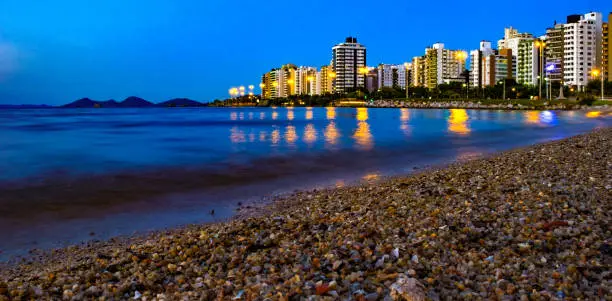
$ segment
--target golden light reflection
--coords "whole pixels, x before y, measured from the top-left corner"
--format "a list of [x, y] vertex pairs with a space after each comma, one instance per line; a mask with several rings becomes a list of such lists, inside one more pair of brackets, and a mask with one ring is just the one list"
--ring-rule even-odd
[[335, 124], [335, 122], [331, 121], [325, 129], [324, 134], [326, 143], [330, 143], [328, 144], [333, 145], [337, 144], [338, 140], [340, 136], [340, 133], [337, 128]]
[[230, 139], [232, 143], [241, 143], [246, 142], [246, 137], [244, 132], [237, 127], [232, 127], [230, 130]]
[[364, 121], [368, 120], [369, 116], [368, 115], [368, 109], [366, 108], [357, 108], [357, 115], [356, 117], [358, 121]]
[[266, 140], [266, 132], [262, 131], [260, 131], [259, 134], [259, 141], [261, 142], [265, 142]]
[[353, 136], [356, 142], [358, 147], [364, 150], [370, 150], [373, 146], [372, 135], [371, 133], [369, 124], [365, 121], [360, 121], [358, 124], [357, 128]]
[[310, 144], [314, 143], [317, 139], [317, 133], [315, 128], [313, 124], [309, 124], [305, 127], [304, 132], [304, 141], [309, 144]]
[[372, 181], [376, 180], [380, 178], [380, 174], [374, 173], [370, 174], [368, 174], [362, 177], [363, 180], [368, 181]]
[[410, 112], [408, 109], [404, 108], [400, 109], [400, 122], [401, 120], [400, 129], [407, 135], [411, 133], [411, 128], [409, 124], [408, 124], [410, 117]]
[[326, 118], [329, 120], [334, 120], [336, 117], [336, 111], [335, 107], [327, 107], [326, 110]]
[[589, 118], [596, 118], [601, 116], [602, 114], [602, 112], [600, 111], [592, 111], [587, 113], [586, 112], [586, 117]]
[[281, 132], [277, 129], [276, 129], [272, 131], [271, 136], [271, 141], [273, 145], [278, 145], [278, 142], [279, 144], [281, 138], [280, 133]]
[[290, 121], [294, 119], [294, 113], [293, 108], [288, 108], [287, 115], [287, 119]]
[[525, 123], [530, 124], [536, 124], [540, 123], [540, 116], [539, 112], [535, 111], [529, 111], [524, 113], [524, 117]]
[[230, 119], [233, 121], [237, 120], [237, 113], [235, 112], [231, 112], [230, 115]]
[[313, 114], [312, 107], [308, 107], [306, 110], [305, 117], [306, 120], [312, 120], [313, 118]]
[[298, 139], [299, 138], [297, 134], [296, 129], [294, 126], [287, 126], [286, 129], [284, 137], [288, 144], [292, 145], [296, 144], [295, 143]]
[[467, 123], [469, 117], [465, 109], [450, 109], [451, 113], [448, 122], [448, 131], [462, 135], [468, 135], [471, 131]]
[[277, 120], [278, 116], [278, 112], [274, 111], [273, 113], [272, 111], [272, 120]]

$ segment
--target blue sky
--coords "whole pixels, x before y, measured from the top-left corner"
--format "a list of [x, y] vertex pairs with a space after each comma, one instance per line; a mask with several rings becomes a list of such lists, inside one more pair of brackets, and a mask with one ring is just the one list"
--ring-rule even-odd
[[504, 27], [513, 26], [521, 31], [540, 35], [556, 20], [562, 22], [568, 14], [602, 11], [606, 16], [612, 9], [609, 0], [505, 1], [441, 1], [359, 0], [349, 1], [311, 0], [307, 1], [267, 0], [224, 1], [206, 0], [0, 0], [0, 103], [34, 103], [63, 104], [82, 97], [120, 100], [132, 94], [156, 102], [176, 97], [187, 97], [204, 102], [226, 97], [230, 86], [258, 84], [261, 74], [273, 67], [288, 63], [317, 66], [329, 63], [333, 45], [352, 34], [368, 47], [368, 64], [389, 63], [402, 63], [423, 52], [426, 46], [439, 41], [454, 49], [474, 49], [482, 39], [495, 41], [502, 37]]

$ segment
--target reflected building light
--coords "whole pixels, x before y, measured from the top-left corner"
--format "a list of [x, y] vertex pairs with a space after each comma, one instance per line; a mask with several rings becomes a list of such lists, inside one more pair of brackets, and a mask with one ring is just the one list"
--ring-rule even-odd
[[278, 116], [278, 112], [274, 111], [273, 113], [272, 111], [272, 120], [277, 120]]
[[265, 113], [263, 112], [262, 111], [259, 115], [260, 120], [264, 120], [265, 118]]
[[366, 108], [357, 108], [357, 113], [356, 117], [358, 121], [367, 121], [369, 117], [368, 114], [368, 109]]
[[326, 110], [326, 118], [329, 120], [334, 120], [336, 117], [336, 108], [334, 107], [327, 107]]
[[462, 135], [468, 135], [471, 131], [467, 122], [469, 119], [466, 109], [451, 109], [450, 111], [451, 113], [448, 120], [448, 129], [450, 132]]
[[317, 139], [317, 133], [315, 128], [313, 124], [307, 124], [304, 130], [304, 141], [309, 144], [310, 144], [314, 143]]
[[306, 110], [305, 115], [305, 119], [308, 120], [312, 120], [313, 118], [313, 112], [312, 107], [308, 107]]
[[287, 120], [291, 121], [292, 120], [294, 119], [294, 113], [293, 108], [286, 108], [288, 109], [287, 114]]
[[406, 135], [410, 135], [411, 133], [411, 128], [409, 124], [408, 124], [410, 117], [410, 113], [409, 109], [403, 108], [401, 109], [400, 110], [400, 128], [404, 133]]
[[556, 119], [555, 113], [554, 113], [551, 111], [542, 111], [540, 114], [540, 122], [546, 124], [551, 124], [555, 122], [555, 117]]
[[230, 119], [233, 121], [237, 120], [237, 113], [235, 112], [231, 112], [230, 115]]
[[242, 120], [244, 120], [244, 112], [241, 112], [239, 115], [239, 119]]
[[358, 124], [357, 128], [353, 136], [353, 138], [357, 144], [357, 148], [364, 150], [368, 150], [372, 149], [373, 145], [373, 141], [372, 136], [370, 129], [370, 127], [368, 123], [364, 121], [360, 121]]
[[276, 129], [272, 131], [271, 135], [271, 139], [272, 145], [276, 146], [277, 145], [279, 144], [281, 138], [279, 129]]
[[537, 111], [529, 111], [524, 113], [524, 119], [525, 123], [530, 124], [538, 124], [540, 123], [540, 119], [539, 114]]
[[592, 112], [587, 112], [586, 115], [587, 118], [597, 118], [601, 116], [602, 114], [602, 112], [600, 111], [590, 111]]
[[286, 129], [284, 137], [285, 137], [285, 141], [290, 145], [294, 145], [295, 143], [298, 139], [299, 138], [297, 134], [296, 129], [294, 126], [287, 126]]
[[248, 115], [250, 121], [251, 120], [252, 120], [254, 115], [251, 111]]
[[246, 142], [246, 138], [244, 132], [237, 127], [232, 127], [230, 130], [230, 139], [233, 144], [240, 143]]
[[255, 140], [255, 135], [254, 133], [250, 133], [249, 136], [249, 142], [254, 142]]
[[340, 133], [337, 128], [335, 124], [335, 122], [331, 121], [325, 129], [324, 134], [326, 143], [330, 145], [336, 145], [340, 136]]
[[372, 174], [367, 174], [362, 177], [363, 180], [368, 181], [372, 181], [376, 180], [380, 178], [380, 174], [376, 173], [370, 173]]
[[265, 131], [260, 131], [259, 134], [259, 140], [260, 142], [264, 142], [266, 141], [266, 137], [267, 135]]

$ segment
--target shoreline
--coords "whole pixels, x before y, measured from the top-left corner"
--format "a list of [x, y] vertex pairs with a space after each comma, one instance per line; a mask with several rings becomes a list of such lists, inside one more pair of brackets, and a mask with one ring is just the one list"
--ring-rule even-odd
[[0, 269], [0, 300], [28, 296], [36, 298], [88, 298], [92, 297], [123, 298], [141, 295], [153, 298], [177, 299], [181, 297], [211, 299], [215, 297], [246, 299], [257, 296], [265, 296], [277, 299], [315, 294], [336, 298], [341, 295], [378, 301], [389, 295], [410, 293], [420, 297], [492, 298], [506, 295], [536, 297], [580, 296], [590, 298], [605, 296], [612, 292], [603, 279], [606, 262], [610, 262], [612, 240], [605, 227], [610, 224], [610, 153], [612, 129], [606, 128], [584, 135], [509, 151], [466, 162], [451, 163], [448, 167], [427, 169], [408, 176], [393, 176], [376, 182], [338, 188], [298, 192], [274, 198], [255, 213], [214, 224], [194, 225], [133, 237], [129, 236], [56, 250], [19, 265], [11, 264]]

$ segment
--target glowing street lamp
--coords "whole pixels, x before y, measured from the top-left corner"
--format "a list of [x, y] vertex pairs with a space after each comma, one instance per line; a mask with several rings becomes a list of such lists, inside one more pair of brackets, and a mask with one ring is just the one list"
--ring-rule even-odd
[[604, 98], [604, 72], [596, 68], [594, 68], [591, 70], [591, 74], [593, 78], [597, 78], [600, 74], [601, 76], [601, 80], [600, 78], [601, 84], [601, 100], [605, 99]]
[[539, 84], [539, 100], [543, 99], [542, 98], [542, 87], [543, 71], [544, 67], [543, 62], [543, 53], [545, 46], [546, 48], [546, 44], [545, 42], [540, 40], [536, 40], [534, 43], [535, 47], [539, 48], [540, 60], [540, 70], [538, 78]]

